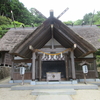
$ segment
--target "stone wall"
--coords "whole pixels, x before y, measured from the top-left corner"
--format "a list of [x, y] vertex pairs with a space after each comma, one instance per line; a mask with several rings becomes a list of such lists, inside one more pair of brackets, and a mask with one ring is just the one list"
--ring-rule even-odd
[[10, 72], [11, 68], [9, 67], [0, 67], [0, 79], [2, 79], [6, 77], [10, 76]]

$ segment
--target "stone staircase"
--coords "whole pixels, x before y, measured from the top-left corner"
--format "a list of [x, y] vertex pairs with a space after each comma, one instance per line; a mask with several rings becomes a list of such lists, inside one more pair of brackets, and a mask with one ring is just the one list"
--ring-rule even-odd
[[75, 95], [76, 93], [77, 92], [73, 89], [36, 89], [32, 91], [31, 94], [32, 95]]
[[73, 89], [36, 89], [32, 91], [31, 94], [32, 95], [38, 95], [36, 99], [37, 100], [73, 100], [70, 95], [75, 95], [76, 93], [77, 92]]
[[97, 85], [89, 84], [53, 84], [39, 85], [30, 85], [26, 84], [28, 85], [19, 85], [13, 86], [12, 85], [11, 90], [28, 90], [41, 89], [77, 89], [75, 90], [84, 89], [98, 89], [98, 86]]

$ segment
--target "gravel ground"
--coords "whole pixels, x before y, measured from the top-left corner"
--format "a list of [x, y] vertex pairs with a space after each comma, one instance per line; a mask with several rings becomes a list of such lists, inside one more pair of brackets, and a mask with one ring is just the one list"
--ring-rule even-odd
[[[0, 100], [35, 100], [37, 96], [31, 95], [29, 94], [33, 91], [32, 90], [28, 90], [20, 91], [22, 90], [18, 91], [16, 90], [14, 91], [9, 88], [0, 88]], [[73, 100], [100, 100], [100, 86], [98, 90], [76, 90], [77, 95], [76, 93], [76, 95], [72, 95]], [[6, 79], [0, 81], [0, 84], [7, 84], [10, 78], [6, 78]]]
[[77, 94], [72, 96], [73, 100], [100, 100], [100, 86], [98, 90], [76, 90]]

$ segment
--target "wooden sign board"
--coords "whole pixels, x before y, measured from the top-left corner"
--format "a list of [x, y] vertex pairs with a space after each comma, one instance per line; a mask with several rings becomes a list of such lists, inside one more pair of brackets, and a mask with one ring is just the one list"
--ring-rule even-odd
[[25, 68], [24, 67], [20, 67], [20, 75], [24, 75], [25, 73]]
[[88, 73], [88, 69], [87, 65], [83, 65], [82, 67], [83, 73]]

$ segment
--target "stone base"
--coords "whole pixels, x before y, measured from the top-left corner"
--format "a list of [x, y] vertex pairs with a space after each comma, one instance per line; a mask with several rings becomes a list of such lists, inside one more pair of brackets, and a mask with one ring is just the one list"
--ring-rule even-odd
[[36, 82], [35, 81], [31, 81], [30, 84], [32, 85], [36, 85]]
[[[97, 80], [95, 79], [86, 79], [86, 82], [95, 82]], [[83, 82], [84, 84], [84, 79], [78, 79], [78, 82]]]
[[12, 80], [10, 80], [9, 83], [14, 83], [14, 81]]
[[100, 79], [96, 79], [96, 82], [100, 82]]
[[77, 80], [72, 80], [72, 84], [78, 84]]

